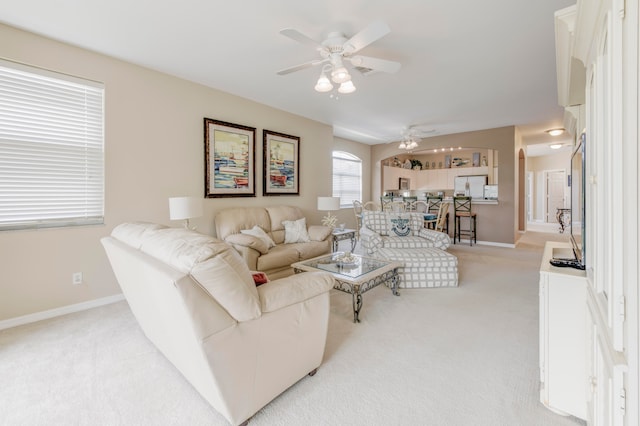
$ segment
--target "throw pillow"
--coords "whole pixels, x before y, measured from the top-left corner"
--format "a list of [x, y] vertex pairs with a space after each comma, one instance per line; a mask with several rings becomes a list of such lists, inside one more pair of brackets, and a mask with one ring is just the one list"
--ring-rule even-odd
[[400, 213], [394, 214], [393, 213], [388, 215], [388, 232], [389, 236], [395, 236], [404, 237], [413, 235], [412, 229], [411, 216], [408, 214], [404, 214]]
[[306, 218], [302, 218], [294, 221], [283, 221], [282, 223], [285, 228], [285, 239], [284, 243], [287, 244], [301, 242], [309, 242], [310, 238], [307, 231], [306, 224]]
[[269, 282], [268, 278], [266, 274], [262, 272], [252, 272], [253, 279], [256, 286], [256, 287], [265, 283]]
[[268, 234], [257, 225], [255, 225], [252, 229], [248, 230], [242, 230], [240, 231], [242, 234], [251, 235], [258, 238], [263, 241], [264, 241], [268, 248], [275, 247], [275, 243]]

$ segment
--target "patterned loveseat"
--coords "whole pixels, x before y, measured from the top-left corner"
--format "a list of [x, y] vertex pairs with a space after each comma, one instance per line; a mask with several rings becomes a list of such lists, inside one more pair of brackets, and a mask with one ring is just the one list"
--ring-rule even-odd
[[451, 245], [451, 238], [445, 233], [424, 228], [424, 213], [400, 213], [384, 211], [363, 211], [362, 226], [360, 233], [362, 247], [367, 255], [375, 255], [378, 250], [384, 248], [401, 249], [434, 248], [445, 250]]
[[398, 261], [403, 263], [403, 267], [399, 268], [400, 281], [398, 287], [405, 288], [454, 287], [458, 285], [457, 257], [445, 250], [451, 245], [450, 237], [444, 233], [424, 228], [423, 213], [401, 213], [374, 211], [364, 211], [360, 233], [362, 247], [366, 254], [384, 259]]

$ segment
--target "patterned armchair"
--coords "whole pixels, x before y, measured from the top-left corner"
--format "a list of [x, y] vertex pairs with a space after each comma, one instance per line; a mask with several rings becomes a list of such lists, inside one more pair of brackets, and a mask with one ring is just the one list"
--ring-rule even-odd
[[451, 244], [450, 237], [445, 233], [424, 228], [424, 213], [414, 213], [408, 212], [404, 213], [373, 211], [363, 211], [362, 226], [360, 233], [361, 245], [367, 254], [372, 255], [382, 248], [404, 249], [435, 248], [446, 250]]

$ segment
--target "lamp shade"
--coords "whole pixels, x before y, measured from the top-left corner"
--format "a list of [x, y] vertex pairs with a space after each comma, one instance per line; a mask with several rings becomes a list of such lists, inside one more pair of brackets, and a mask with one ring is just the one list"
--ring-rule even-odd
[[179, 220], [199, 217], [203, 215], [203, 202], [201, 198], [193, 197], [173, 197], [169, 199], [170, 220]]
[[317, 209], [321, 211], [330, 211], [339, 210], [340, 206], [340, 197], [318, 197], [317, 204]]

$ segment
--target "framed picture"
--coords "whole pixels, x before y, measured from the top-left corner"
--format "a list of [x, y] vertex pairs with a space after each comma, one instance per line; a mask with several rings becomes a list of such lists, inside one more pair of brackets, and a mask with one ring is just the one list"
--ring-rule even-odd
[[479, 167], [480, 165], [480, 153], [478, 152], [474, 152], [472, 156], [472, 166], [475, 167]]
[[222, 197], [255, 197], [255, 128], [204, 118], [205, 164], [205, 197], [211, 198]]
[[410, 179], [406, 178], [399, 178], [399, 190], [409, 190], [410, 188]]
[[264, 161], [263, 192], [265, 196], [274, 195], [299, 195], [300, 176], [299, 171], [299, 152], [300, 138], [295, 136], [288, 135], [268, 130], [263, 130], [263, 149]]

